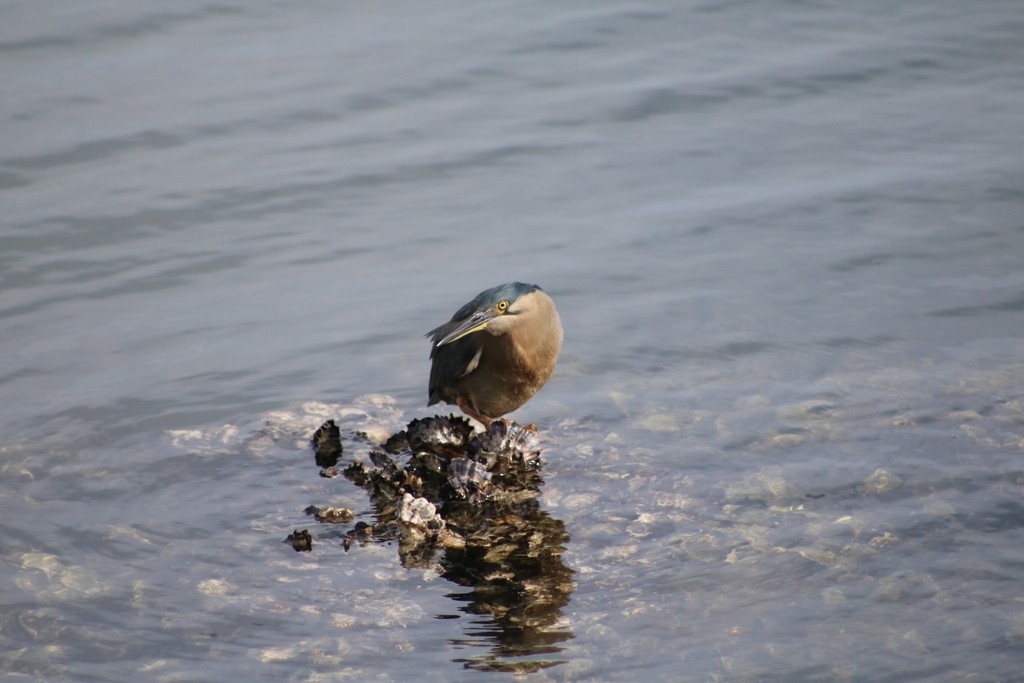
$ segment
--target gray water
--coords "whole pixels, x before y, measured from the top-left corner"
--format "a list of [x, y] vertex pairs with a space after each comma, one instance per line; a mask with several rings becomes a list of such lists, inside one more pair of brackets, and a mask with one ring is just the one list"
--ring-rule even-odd
[[[0, 672], [34, 681], [295, 681], [526, 680], [859, 681], [1020, 681], [1024, 655], [1024, 11], [1018, 1], [467, 3], [93, 2], [0, 4], [0, 519]], [[345, 505], [369, 523], [375, 512], [364, 491], [343, 478], [319, 478], [307, 438], [328, 417], [344, 427], [347, 461], [366, 460], [358, 429], [380, 437], [426, 414], [427, 343], [422, 336], [480, 290], [511, 279], [541, 284], [559, 304], [567, 339], [554, 379], [513, 418], [538, 425], [545, 444], [539, 514], [567, 539], [548, 541], [551, 607], [529, 627], [513, 628], [503, 611], [435, 565], [404, 567], [393, 543], [342, 547], [339, 529], [306, 516], [307, 505]], [[298, 554], [282, 539], [308, 527], [314, 550]]]

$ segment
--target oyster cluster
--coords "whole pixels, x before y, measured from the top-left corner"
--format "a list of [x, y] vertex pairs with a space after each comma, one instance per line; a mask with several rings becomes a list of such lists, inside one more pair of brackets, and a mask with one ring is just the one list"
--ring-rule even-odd
[[[468, 420], [453, 415], [414, 419], [405, 429], [391, 436], [380, 448], [372, 448], [367, 455], [368, 462], [357, 461], [342, 469], [337, 464], [342, 455], [341, 431], [332, 419], [318, 429], [310, 440], [323, 477], [342, 475], [368, 491], [377, 513], [375, 523], [359, 522], [342, 536], [346, 551], [355, 543], [399, 539], [403, 560], [417, 564], [431, 558], [435, 549], [460, 549], [466, 547], [465, 530], [480, 530], [485, 519], [503, 516], [537, 497], [542, 481], [538, 472], [541, 450], [535, 427], [498, 419], [484, 432], [476, 435]], [[313, 506], [307, 512], [323, 522], [342, 521]], [[457, 523], [450, 525], [445, 518], [454, 518]]]
[[[333, 420], [326, 423], [310, 439], [322, 477], [342, 476], [368, 492], [373, 509], [373, 522], [359, 520], [341, 535], [344, 548], [380, 541], [397, 541], [400, 560], [405, 567], [430, 567], [452, 582], [470, 589], [459, 596], [465, 610], [473, 614], [492, 614], [502, 632], [531, 635], [551, 645], [572, 636], [555, 627], [574, 588], [573, 571], [561, 560], [568, 538], [564, 523], [548, 514], [540, 505], [540, 443], [535, 428], [503, 420], [494, 421], [484, 433], [475, 434], [466, 418], [438, 416], [414, 420], [377, 448], [358, 433], [348, 435], [366, 445], [346, 466], [338, 463], [342, 455], [341, 432]], [[528, 671], [551, 666], [554, 660], [539, 659], [508, 664], [498, 658], [488, 658], [485, 666], [500, 670]], [[348, 509], [310, 507], [307, 511], [323, 524], [350, 521]]]

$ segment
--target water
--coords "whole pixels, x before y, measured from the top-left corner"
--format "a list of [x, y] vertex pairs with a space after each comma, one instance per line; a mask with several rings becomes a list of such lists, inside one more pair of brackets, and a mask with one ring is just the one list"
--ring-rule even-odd
[[[0, 207], [0, 381], [2, 670], [34, 680], [474, 680], [517, 670], [536, 680], [1016, 680], [1023, 665], [1024, 236], [1023, 15], [1017, 2], [979, 2], [559, 3], [176, 3], [172, 6], [3, 2], [0, 26]], [[512, 279], [541, 283], [561, 307], [567, 342], [554, 380], [514, 417], [539, 424], [546, 441], [537, 523], [555, 530], [537, 584], [558, 598], [532, 628], [515, 628], [485, 596], [429, 567], [404, 568], [394, 544], [342, 548], [338, 529], [305, 516], [307, 505], [344, 504], [368, 522], [375, 511], [364, 492], [344, 479], [321, 479], [305, 440], [324, 419], [386, 433], [426, 410], [427, 332], [481, 289]], [[281, 540], [302, 527], [314, 533], [314, 551], [299, 555]], [[346, 458], [365, 458], [367, 448], [350, 439]]]

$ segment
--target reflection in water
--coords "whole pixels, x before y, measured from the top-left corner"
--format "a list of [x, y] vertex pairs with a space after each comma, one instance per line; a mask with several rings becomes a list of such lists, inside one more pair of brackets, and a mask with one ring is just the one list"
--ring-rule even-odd
[[346, 549], [354, 543], [398, 539], [401, 562], [406, 567], [434, 567], [449, 580], [470, 590], [448, 596], [461, 603], [462, 612], [483, 617], [466, 629], [466, 638], [451, 640], [456, 647], [490, 647], [485, 655], [456, 660], [471, 669], [522, 672], [534, 671], [563, 663], [553, 656], [562, 651], [558, 644], [573, 637], [563, 624], [561, 611], [574, 589], [573, 572], [561, 560], [568, 538], [564, 523], [543, 511], [537, 499], [541, 485], [539, 449], [533, 429], [498, 420], [485, 433], [474, 436], [469, 423], [461, 418], [435, 417], [411, 422], [405, 430], [391, 437], [382, 448], [368, 452], [370, 465], [355, 461], [340, 472], [337, 464], [342, 452], [340, 430], [332, 419], [319, 428], [311, 440], [322, 476], [343, 475], [368, 491], [376, 512], [375, 524], [359, 523], [344, 535]]
[[563, 522], [551, 517], [533, 501], [526, 501], [515, 511], [509, 510], [491, 517], [488, 523], [469, 535], [464, 549], [447, 551], [442, 563], [447, 578], [461, 585], [473, 587], [470, 592], [451, 595], [454, 599], [467, 602], [462, 611], [472, 614], [491, 615], [495, 624], [479, 624], [467, 631], [471, 638], [491, 640], [497, 644], [488, 655], [462, 661], [470, 668], [516, 671], [533, 670], [558, 663], [554, 660], [522, 662], [509, 662], [503, 658], [530, 655], [549, 655], [561, 651], [557, 644], [573, 637], [567, 629], [560, 629], [561, 610], [568, 602], [573, 589], [572, 572], [560, 559], [568, 538]]

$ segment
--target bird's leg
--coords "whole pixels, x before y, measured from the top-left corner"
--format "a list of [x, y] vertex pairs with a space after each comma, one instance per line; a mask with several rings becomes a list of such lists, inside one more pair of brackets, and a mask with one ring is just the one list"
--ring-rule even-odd
[[462, 397], [458, 397], [455, 402], [462, 412], [481, 423], [484, 427], [485, 431], [490, 428], [491, 419], [477, 413]]

